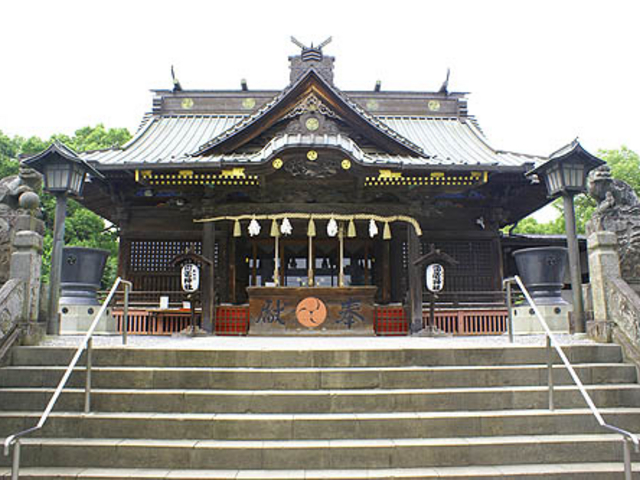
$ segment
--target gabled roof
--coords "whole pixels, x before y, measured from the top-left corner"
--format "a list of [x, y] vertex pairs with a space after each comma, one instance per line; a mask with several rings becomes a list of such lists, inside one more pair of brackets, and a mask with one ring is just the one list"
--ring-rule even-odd
[[21, 163], [38, 171], [43, 171], [45, 164], [59, 158], [61, 158], [70, 162], [80, 164], [84, 167], [89, 174], [97, 178], [104, 179], [103, 175], [81, 158], [78, 154], [69, 147], [57, 140], [55, 140], [47, 149], [35, 155], [26, 158], [21, 161]]
[[206, 156], [192, 155], [207, 138], [212, 138], [245, 118], [240, 115], [172, 115], [168, 116], [153, 116], [131, 141], [121, 148], [79, 154], [85, 159], [96, 163], [103, 169], [165, 167], [208, 167], [219, 168], [227, 164], [245, 164], [265, 162], [283, 148], [296, 146], [329, 147], [341, 149], [363, 164], [378, 166], [421, 168], [474, 168], [482, 170], [522, 169], [536, 165], [547, 159], [542, 157], [499, 151], [489, 146], [473, 123], [454, 118], [412, 117], [403, 116], [379, 117], [378, 121], [393, 129], [413, 142], [429, 154], [429, 158], [413, 155], [399, 155], [380, 153], [364, 153], [354, 141], [342, 135], [292, 135], [276, 137], [256, 153], [223, 153]]
[[573, 159], [579, 160], [585, 164], [587, 171], [607, 163], [591, 154], [583, 148], [577, 139], [576, 139], [554, 152], [549, 156], [547, 161], [537, 166], [525, 175], [535, 175], [557, 163], [562, 162], [566, 160]]
[[259, 135], [277, 122], [293, 108], [301, 97], [310, 92], [316, 93], [350, 123], [365, 130], [368, 134], [368, 138], [388, 153], [409, 155], [426, 156], [421, 148], [368, 113], [327, 81], [311, 67], [307, 72], [294, 83], [285, 89], [270, 102], [252, 115], [248, 116], [228, 130], [204, 144], [195, 152], [193, 156], [203, 156], [215, 153], [228, 153]]

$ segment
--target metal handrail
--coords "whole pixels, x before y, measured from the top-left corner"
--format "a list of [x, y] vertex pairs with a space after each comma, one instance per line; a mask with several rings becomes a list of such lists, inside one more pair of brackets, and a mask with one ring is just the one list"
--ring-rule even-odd
[[[47, 421], [76, 365], [85, 348], [87, 348], [86, 373], [84, 408], [85, 413], [89, 413], [90, 409], [91, 383], [91, 371], [92, 363], [91, 359], [92, 345], [92, 336], [99, 322], [112, 299], [121, 282], [125, 287], [125, 314], [123, 320], [123, 331], [126, 331], [128, 296], [132, 283], [118, 277], [114, 283], [107, 297], [103, 303], [60, 381], [54, 393], [42, 414], [37, 424], [30, 428], [9, 436], [4, 440], [4, 455], [8, 456], [13, 445], [13, 452], [11, 476], [11, 480], [18, 480], [19, 476], [20, 458], [20, 439], [25, 436], [41, 429]], [[123, 336], [123, 344], [126, 343], [126, 332]]]
[[602, 427], [622, 435], [625, 472], [625, 480], [632, 480], [631, 461], [630, 456], [629, 442], [633, 443], [634, 447], [636, 453], [640, 452], [640, 441], [636, 435], [623, 429], [609, 424], [605, 422], [599, 410], [593, 401], [559, 344], [519, 276], [515, 275], [514, 277], [505, 279], [503, 283], [507, 288], [507, 300], [509, 312], [509, 329], [510, 341], [513, 342], [513, 337], [511, 315], [511, 283], [517, 283], [529, 304], [534, 311], [537, 318], [545, 331], [547, 343], [547, 362], [549, 394], [548, 398], [550, 411], [554, 411], [553, 392], [554, 382], [553, 384], [552, 361], [550, 351], [552, 346], [556, 351], [577, 387], [599, 425]]

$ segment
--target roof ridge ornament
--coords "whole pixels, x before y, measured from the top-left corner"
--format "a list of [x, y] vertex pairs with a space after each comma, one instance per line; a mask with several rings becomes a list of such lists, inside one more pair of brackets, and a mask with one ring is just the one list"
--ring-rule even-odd
[[330, 36], [322, 42], [315, 48], [312, 41], [310, 47], [308, 47], [294, 37], [292, 35], [290, 38], [292, 42], [302, 50], [301, 55], [303, 61], [313, 60], [318, 61], [322, 61], [323, 56], [322, 49], [332, 41], [332, 37]]
[[181, 91], [183, 90], [180, 83], [175, 74], [174, 67], [175, 66], [171, 65], [171, 73], [173, 85], [173, 90], [174, 92]]
[[332, 36], [329, 37], [318, 45], [314, 47], [313, 43], [309, 46], [305, 45], [294, 37], [292, 35], [290, 38], [292, 42], [301, 49], [301, 54], [289, 57], [291, 70], [290, 81], [292, 84], [311, 68], [315, 68], [323, 77], [331, 83], [333, 83], [333, 67], [334, 57], [324, 55], [322, 49], [332, 41]]
[[443, 83], [438, 92], [447, 95], [449, 94], [448, 88], [450, 75], [450, 68], [447, 68], [446, 78], [445, 79]]

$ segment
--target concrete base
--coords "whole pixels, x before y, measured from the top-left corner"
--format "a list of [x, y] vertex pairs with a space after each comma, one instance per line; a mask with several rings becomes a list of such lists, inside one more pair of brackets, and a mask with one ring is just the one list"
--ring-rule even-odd
[[[91, 325], [100, 308], [100, 305], [72, 305], [64, 304], [60, 306], [60, 334], [67, 334], [69, 335], [86, 333]], [[117, 333], [116, 322], [115, 318], [111, 315], [111, 309], [107, 309], [103, 317], [99, 322], [94, 332], [96, 334], [107, 334], [111, 335]]]
[[[546, 321], [551, 331], [555, 333], [569, 333], [569, 314], [572, 310], [571, 304], [557, 304], [555, 305], [539, 305], [538, 309]], [[544, 333], [544, 329], [535, 314], [532, 308], [528, 305], [521, 305], [513, 308], [513, 328], [514, 334], [535, 334]]]

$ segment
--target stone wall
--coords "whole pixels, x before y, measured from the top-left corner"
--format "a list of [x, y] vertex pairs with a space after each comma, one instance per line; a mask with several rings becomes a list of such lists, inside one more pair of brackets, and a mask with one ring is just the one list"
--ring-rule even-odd
[[640, 367], [640, 296], [622, 276], [618, 251], [620, 247], [616, 234], [608, 231], [599, 231], [591, 234], [588, 238], [591, 300], [593, 308], [593, 321], [589, 322], [588, 330], [591, 337], [600, 341], [614, 341], [622, 346], [626, 357]]
[[[15, 232], [22, 230], [38, 230], [34, 222], [39, 222], [36, 218], [39, 214], [39, 197], [35, 192], [40, 190], [42, 182], [41, 175], [32, 169], [21, 167], [19, 174], [10, 176], [0, 179], [0, 286], [10, 278], [10, 270], [11, 256], [13, 252], [13, 240]], [[43, 234], [43, 225], [38, 233]]]
[[26, 290], [24, 281], [16, 279], [9, 279], [0, 289], [0, 339], [3, 339], [24, 317], [24, 299]]
[[19, 328], [20, 337], [31, 343], [37, 340], [43, 330], [37, 322], [40, 308], [40, 286], [44, 224], [38, 217], [40, 201], [36, 191], [40, 190], [41, 176], [33, 170], [21, 167], [20, 174], [0, 179], [0, 352], [5, 352], [17, 336], [10, 334]]

